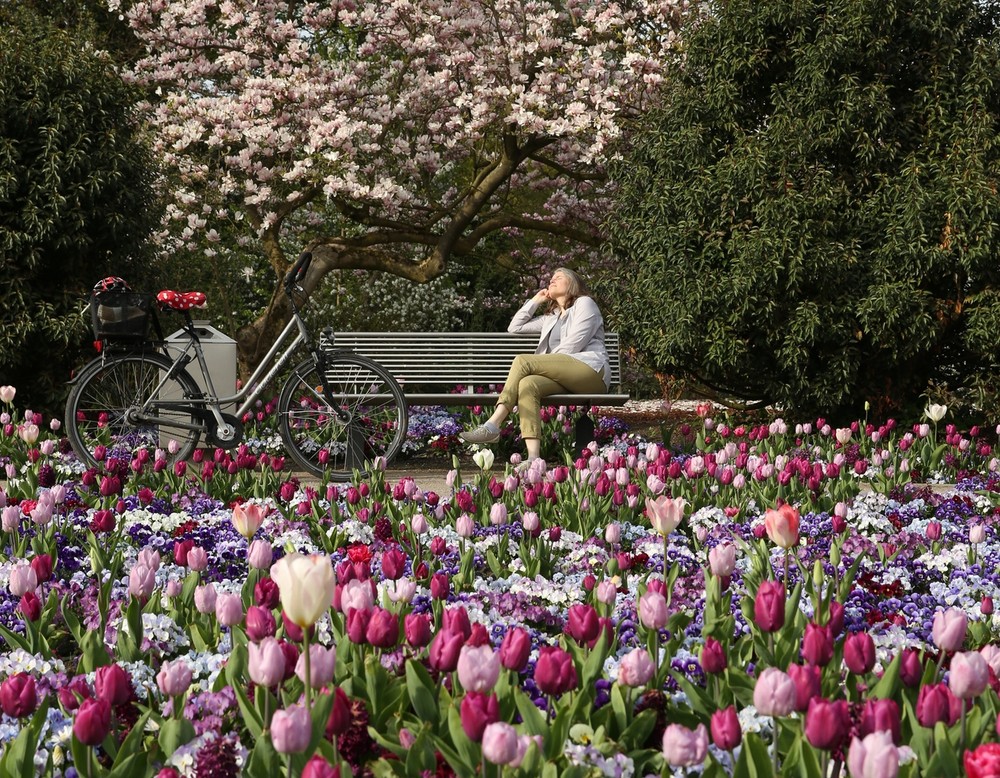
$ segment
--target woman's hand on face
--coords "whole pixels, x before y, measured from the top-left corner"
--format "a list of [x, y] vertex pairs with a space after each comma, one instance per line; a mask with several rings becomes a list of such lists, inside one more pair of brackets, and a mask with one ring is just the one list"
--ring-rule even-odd
[[538, 291], [533, 298], [533, 301], [537, 304], [539, 304], [549, 300], [550, 298], [549, 292], [547, 288]]

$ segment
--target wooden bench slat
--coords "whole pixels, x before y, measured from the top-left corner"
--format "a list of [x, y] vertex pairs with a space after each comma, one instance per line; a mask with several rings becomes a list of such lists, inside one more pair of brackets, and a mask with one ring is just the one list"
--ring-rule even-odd
[[[424, 333], [374, 332], [335, 332], [333, 350], [344, 349], [363, 355], [379, 363], [395, 376], [403, 390], [409, 405], [474, 405], [495, 403], [499, 396], [497, 392], [481, 393], [429, 392], [430, 387], [452, 388], [465, 385], [502, 386], [507, 376], [512, 359], [519, 354], [533, 354], [538, 341], [537, 333], [519, 334], [499, 332]], [[554, 405], [591, 406], [616, 406], [625, 404], [629, 399], [628, 394], [609, 393], [588, 395], [572, 394], [550, 395], [545, 402]], [[611, 385], [617, 385], [621, 380], [620, 342], [617, 333], [606, 333], [605, 340], [611, 371]], [[330, 345], [325, 335], [320, 340], [321, 347], [329, 349]]]

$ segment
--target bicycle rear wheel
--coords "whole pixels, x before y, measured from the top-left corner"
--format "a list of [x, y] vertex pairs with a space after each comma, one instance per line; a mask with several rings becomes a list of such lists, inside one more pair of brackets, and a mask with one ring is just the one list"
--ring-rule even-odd
[[[172, 365], [171, 361], [159, 354], [131, 354], [95, 361], [86, 367], [74, 385], [67, 400], [65, 422], [67, 434], [74, 451], [90, 467], [98, 466], [100, 460], [134, 458], [142, 450], [147, 450], [150, 463], [157, 448], [166, 451], [170, 463], [190, 457], [198, 441], [201, 431], [173, 427], [172, 422], [190, 425], [200, 423], [189, 409], [174, 409], [157, 405], [161, 401], [183, 402], [201, 393], [194, 380], [183, 370], [170, 378], [164, 378]], [[162, 423], [135, 422], [130, 415], [140, 411], [145, 415], [158, 417]]]
[[278, 406], [280, 432], [289, 454], [298, 465], [316, 476], [326, 475], [333, 481], [348, 481], [355, 470], [381, 456], [388, 462], [398, 454], [405, 439], [408, 421], [407, 405], [401, 389], [393, 376], [377, 363], [352, 353], [329, 353], [325, 370], [333, 402], [343, 415], [338, 414], [323, 395], [323, 383], [315, 363], [311, 358], [297, 366], [282, 389]]

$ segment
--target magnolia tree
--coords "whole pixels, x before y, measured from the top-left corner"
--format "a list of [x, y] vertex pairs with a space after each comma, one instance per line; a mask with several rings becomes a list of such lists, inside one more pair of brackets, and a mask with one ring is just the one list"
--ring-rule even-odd
[[127, 19], [149, 53], [135, 64], [133, 76], [157, 93], [148, 110], [174, 189], [163, 236], [168, 248], [198, 248], [211, 257], [232, 249], [266, 256], [277, 282], [267, 310], [238, 336], [242, 361], [250, 365], [259, 359], [288, 312], [278, 280], [303, 245], [311, 249], [315, 260], [303, 286], [310, 293], [333, 268], [383, 270], [422, 283], [443, 274], [449, 262], [466, 260], [485, 237], [501, 232], [551, 234], [578, 245], [597, 246], [606, 184], [603, 166], [621, 133], [623, 118], [642, 109], [674, 56], [677, 28], [690, 9], [687, 0], [568, 0], [335, 0], [331, 2], [192, 0], [109, 0]]

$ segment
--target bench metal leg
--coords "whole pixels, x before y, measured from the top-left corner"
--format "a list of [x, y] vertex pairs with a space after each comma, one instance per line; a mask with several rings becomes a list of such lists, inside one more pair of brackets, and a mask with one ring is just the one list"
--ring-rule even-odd
[[596, 439], [595, 432], [595, 426], [593, 418], [587, 413], [583, 413], [578, 418], [575, 425], [575, 445], [577, 454], [584, 448]]

